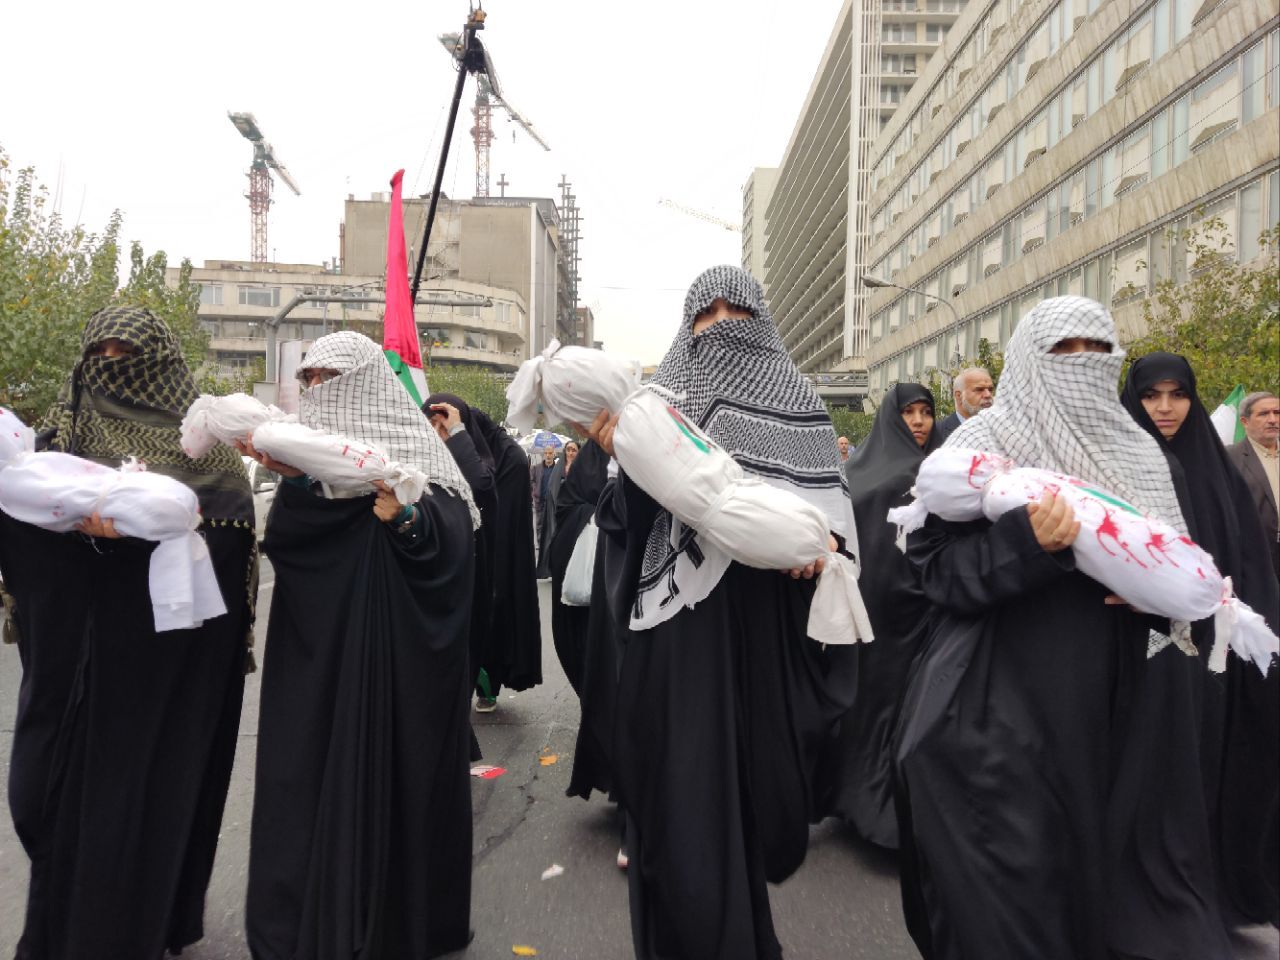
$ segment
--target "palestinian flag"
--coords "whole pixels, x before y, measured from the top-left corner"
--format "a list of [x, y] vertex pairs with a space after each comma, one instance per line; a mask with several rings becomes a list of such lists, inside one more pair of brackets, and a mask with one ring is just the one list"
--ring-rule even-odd
[[1229, 445], [1243, 440], [1245, 435], [1243, 425], [1240, 420], [1239, 407], [1245, 395], [1244, 385], [1237, 385], [1222, 403], [1213, 412], [1210, 417], [1215, 429], [1224, 445]]
[[398, 170], [391, 180], [392, 194], [388, 227], [385, 313], [383, 350], [394, 372], [419, 407], [429, 393], [424, 373], [407, 272], [407, 257], [403, 221], [402, 198], [402, 183], [404, 170]]

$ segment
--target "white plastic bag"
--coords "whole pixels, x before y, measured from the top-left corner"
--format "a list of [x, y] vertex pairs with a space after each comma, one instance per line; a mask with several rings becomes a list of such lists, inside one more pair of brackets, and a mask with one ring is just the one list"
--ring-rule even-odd
[[181, 445], [184, 452], [195, 460], [204, 456], [220, 442], [231, 446], [235, 440], [249, 437], [257, 427], [268, 421], [293, 419], [276, 407], [267, 405], [243, 392], [224, 396], [202, 395], [191, 405], [181, 423]]
[[601, 410], [618, 413], [624, 400], [640, 386], [641, 368], [637, 362], [598, 350], [577, 346], [562, 346], [554, 339], [541, 354], [522, 363], [507, 391], [508, 407], [507, 422], [524, 434], [533, 428], [540, 402], [548, 424], [567, 423], [591, 424]]
[[758, 569], [784, 570], [807, 566], [822, 557], [826, 561], [810, 611], [808, 635], [819, 642], [840, 645], [874, 638], [857, 585], [858, 565], [829, 550], [829, 524], [824, 512], [792, 493], [745, 474], [732, 458], [653, 389], [635, 391], [624, 403], [613, 440], [616, 458], [626, 474], [681, 523], [696, 530], [710, 557], [725, 566], [730, 559]]
[[227, 611], [204, 539], [195, 532], [200, 521], [198, 500], [191, 488], [169, 477], [145, 472], [133, 461], [118, 470], [61, 452], [33, 452], [33, 436], [10, 411], [0, 410], [0, 510], [17, 520], [56, 532], [69, 532], [94, 513], [112, 520], [117, 533], [158, 542], [149, 562], [149, 588], [156, 631], [192, 628]]
[[255, 429], [251, 437], [254, 448], [279, 462], [296, 468], [327, 485], [339, 495], [360, 495], [372, 492], [372, 482], [382, 480], [391, 488], [401, 504], [411, 504], [420, 499], [429, 481], [425, 473], [396, 462], [375, 445], [330, 434], [294, 421], [268, 421]]
[[590, 605], [591, 600], [598, 530], [593, 516], [588, 522], [576, 540], [566, 571], [561, 590], [561, 603], [568, 606], [583, 607]]
[[916, 530], [929, 512], [949, 521], [970, 521], [983, 516], [993, 520], [1014, 509], [1024, 509], [1049, 491], [1067, 500], [1082, 528], [1071, 547], [1078, 568], [1139, 610], [1184, 622], [1216, 617], [1215, 647], [1208, 660], [1211, 671], [1222, 672], [1228, 645], [1266, 673], [1271, 657], [1280, 651], [1280, 639], [1268, 629], [1263, 619], [1232, 595], [1230, 579], [1222, 577], [1209, 553], [1166, 523], [1147, 516], [1109, 492], [1072, 477], [1034, 468], [1014, 468], [1010, 461], [979, 451], [944, 446], [925, 459], [915, 484], [916, 503], [889, 511], [889, 521]]

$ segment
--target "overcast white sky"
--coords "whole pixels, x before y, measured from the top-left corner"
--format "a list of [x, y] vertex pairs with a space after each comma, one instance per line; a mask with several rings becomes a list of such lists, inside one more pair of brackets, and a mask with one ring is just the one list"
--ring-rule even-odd
[[[227, 110], [251, 111], [303, 192], [297, 197], [277, 181], [268, 239], [274, 260], [316, 263], [336, 257], [344, 198], [385, 190], [395, 169], [406, 168], [406, 194], [427, 193], [442, 139], [454, 72], [435, 35], [462, 27], [467, 0], [304, 4], [240, 0], [194, 5], [146, 0], [10, 4], [0, 20], [5, 42], [0, 64], [0, 143], [15, 167], [34, 165], [41, 180], [58, 191], [64, 218], [98, 231], [115, 208], [124, 213], [124, 238], [167, 253], [171, 260], [249, 259], [249, 223], [245, 176], [252, 150], [227, 120]], [[740, 262], [740, 237], [657, 203], [663, 196], [734, 222], [740, 218], [742, 185], [753, 166], [776, 165], [783, 153], [841, 4], [839, 0], [815, 0], [797, 7], [772, 0], [653, 1], [631, 4], [562, 0], [490, 0], [484, 36], [506, 94], [553, 147], [546, 154], [496, 110], [491, 179], [507, 174], [509, 195], [559, 197], [560, 174], [571, 179], [584, 216], [580, 300], [593, 308], [605, 347], [656, 363], [675, 331], [686, 286], [704, 266]], [[474, 183], [469, 78], [443, 186], [450, 197], [471, 197]]]

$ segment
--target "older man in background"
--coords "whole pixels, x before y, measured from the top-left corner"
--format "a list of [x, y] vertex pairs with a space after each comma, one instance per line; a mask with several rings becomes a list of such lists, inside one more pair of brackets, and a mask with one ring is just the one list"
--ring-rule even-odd
[[992, 405], [994, 396], [994, 383], [988, 371], [979, 367], [970, 367], [960, 372], [953, 383], [953, 394], [956, 410], [937, 424], [936, 430], [943, 441], [963, 422]]
[[1240, 402], [1240, 415], [1247, 437], [1228, 448], [1228, 455], [1245, 478], [1270, 546], [1272, 562], [1276, 572], [1280, 576], [1280, 525], [1278, 519], [1280, 500], [1280, 400], [1272, 393], [1263, 391], [1249, 394]]

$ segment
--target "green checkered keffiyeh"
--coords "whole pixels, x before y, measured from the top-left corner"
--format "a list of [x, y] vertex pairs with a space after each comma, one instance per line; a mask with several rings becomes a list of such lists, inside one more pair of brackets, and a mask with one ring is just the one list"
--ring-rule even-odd
[[[182, 481], [198, 495], [204, 521], [253, 527], [253, 505], [247, 475], [238, 452], [222, 445], [195, 461], [180, 449], [180, 422], [199, 393], [174, 337], [161, 318], [138, 306], [112, 305], [91, 316], [82, 335], [82, 357], [40, 426], [41, 432], [54, 431], [48, 447], [115, 467], [132, 456], [145, 463], [148, 470]], [[91, 355], [91, 349], [109, 338], [132, 345], [134, 354], [115, 358]]]

